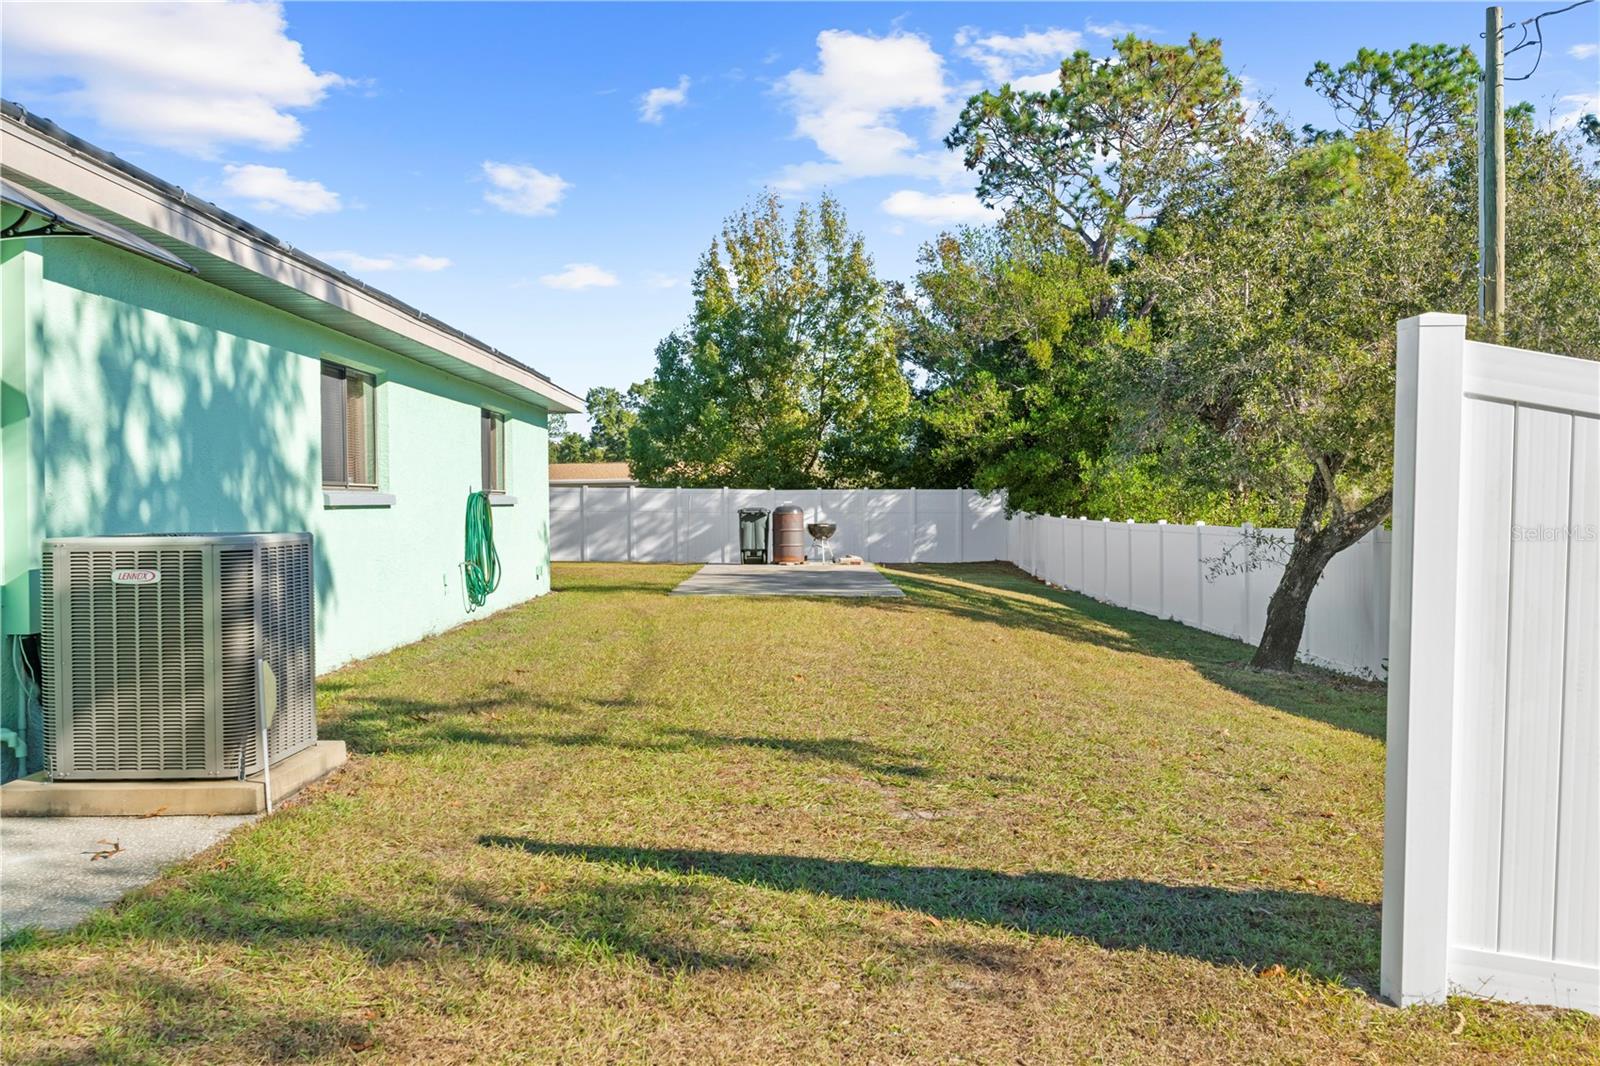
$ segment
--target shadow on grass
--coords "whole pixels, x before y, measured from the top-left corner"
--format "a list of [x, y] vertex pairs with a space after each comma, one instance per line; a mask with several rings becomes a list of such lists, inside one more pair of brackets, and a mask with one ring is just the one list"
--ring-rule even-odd
[[[339, 960], [353, 952], [375, 967], [417, 963], [473, 973], [487, 960], [578, 971], [610, 958], [666, 974], [759, 969], [768, 960], [756, 947], [719, 950], [729, 940], [716, 929], [704, 944], [679, 919], [702, 909], [703, 886], [646, 879], [580, 878], [548, 887], [425, 878], [406, 895], [382, 890], [376, 899], [334, 893], [252, 861], [226, 860], [226, 866], [181, 870], [65, 934], [30, 933], [7, 940], [0, 992], [13, 1018], [35, 1012], [47, 1018], [66, 1000], [91, 1006], [90, 1023], [72, 1026], [70, 1045], [34, 1047], [22, 1058], [17, 1030], [7, 1031], [7, 1060], [49, 1063], [157, 1062], [187, 1050], [185, 1061], [281, 1062], [335, 1059], [372, 1044], [371, 1016], [322, 1010], [314, 985], [301, 971], [327, 973], [324, 952]], [[257, 982], [208, 981], [191, 965], [214, 944], [242, 946], [285, 975], [282, 994]], [[132, 966], [122, 951], [131, 942], [150, 946]], [[176, 966], [165, 945], [179, 953]]]
[[775, 854], [554, 843], [514, 835], [485, 835], [481, 845], [634, 868], [713, 877], [757, 887], [813, 893], [845, 900], [882, 902], [944, 920], [962, 920], [1040, 935], [1084, 938], [1110, 949], [1145, 949], [1221, 964], [1239, 964], [1258, 969], [1281, 965], [1373, 993], [1376, 989], [1379, 943], [1379, 909], [1328, 896], [1272, 890], [1233, 890], [1204, 886], [1175, 886], [1133, 879], [1097, 880], [1046, 871], [1014, 875], [973, 868], [881, 864]]
[[897, 752], [879, 745], [850, 738], [811, 738], [726, 734], [691, 728], [668, 728], [646, 739], [634, 739], [615, 736], [605, 731], [590, 731], [562, 734], [545, 734], [535, 738], [540, 742], [565, 747], [603, 747], [619, 750], [666, 753], [732, 748], [745, 748], [777, 752], [798, 758], [839, 763], [867, 772], [910, 778], [925, 778], [930, 773], [923, 762], [904, 758]]
[[382, 696], [356, 697], [353, 707], [331, 716], [319, 731], [324, 738], [344, 740], [352, 752], [363, 754], [426, 754], [457, 744], [521, 749], [545, 744], [559, 748], [603, 748], [612, 750], [669, 754], [688, 751], [742, 748], [775, 752], [798, 758], [837, 763], [866, 772], [908, 778], [928, 777], [926, 764], [874, 743], [843, 737], [795, 737], [731, 734], [684, 727], [663, 728], [643, 737], [622, 736], [600, 728], [564, 733], [537, 732], [515, 724], [537, 714], [589, 715], [648, 711], [652, 703], [633, 697], [551, 700], [503, 689], [453, 702]]
[[579, 878], [526, 893], [527, 885], [515, 884], [511, 897], [499, 894], [506, 886], [437, 877], [430, 871], [412, 879], [407, 894], [379, 891], [380, 902], [369, 896], [334, 893], [254, 861], [237, 860], [218, 867], [177, 872], [150, 889], [133, 895], [70, 932], [16, 938], [5, 955], [7, 988], [25, 994], [39, 990], [42, 977], [29, 965], [31, 956], [67, 939], [87, 948], [137, 939], [158, 942], [245, 944], [286, 957], [317, 947], [354, 951], [376, 967], [423, 959], [493, 959], [520, 964], [580, 966], [601, 956], [635, 959], [661, 971], [750, 968], [760, 962], [758, 956], [706, 950], [665, 929], [706, 893], [701, 885], [655, 881], [620, 882], [614, 877]]
[[1243, 643], [1045, 585], [1009, 563], [881, 566], [881, 570], [907, 593], [905, 599], [845, 601], [861, 609], [897, 611], [936, 610], [974, 621], [1041, 632], [1122, 652], [1188, 662], [1205, 679], [1252, 700], [1280, 710], [1381, 740], [1385, 734], [1384, 689], [1381, 683], [1365, 682], [1304, 665], [1288, 676], [1252, 670], [1247, 663], [1251, 648]]
[[66, 997], [80, 999], [104, 994], [110, 1003], [96, 1010], [92, 1032], [75, 1031], [69, 1047], [36, 1047], [26, 1061], [46, 1066], [164, 1061], [188, 1048], [204, 1045], [209, 1060], [272, 1062], [327, 1060], [371, 1044], [370, 1029], [367, 1022], [325, 1011], [286, 1010], [281, 1013], [255, 1008], [235, 992], [231, 982], [179, 977], [144, 966], [95, 966], [92, 976], [81, 970], [70, 975], [42, 974], [8, 959], [7, 998], [17, 1007], [48, 1004]]
[[319, 695], [339, 697], [350, 691], [349, 706], [336, 706], [319, 724], [322, 738], [344, 740], [353, 753], [418, 754], [453, 744], [524, 747], [547, 739], [531, 731], [497, 723], [513, 714], [520, 718], [535, 714], [584, 715], [643, 709], [645, 702], [632, 697], [549, 699], [509, 686], [499, 686], [456, 700], [433, 700], [410, 697], [354, 694], [350, 684], [319, 685]]

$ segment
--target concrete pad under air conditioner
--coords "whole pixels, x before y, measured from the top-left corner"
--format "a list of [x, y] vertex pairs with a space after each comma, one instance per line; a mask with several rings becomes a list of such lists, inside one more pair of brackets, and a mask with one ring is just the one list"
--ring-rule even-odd
[[[242, 779], [126, 781], [50, 781], [41, 773], [9, 782], [0, 788], [0, 817], [31, 816], [116, 816], [249, 815], [266, 810], [264, 787], [260, 773]], [[271, 766], [271, 780], [274, 804], [279, 803], [343, 765], [348, 760], [344, 741], [322, 740]]]

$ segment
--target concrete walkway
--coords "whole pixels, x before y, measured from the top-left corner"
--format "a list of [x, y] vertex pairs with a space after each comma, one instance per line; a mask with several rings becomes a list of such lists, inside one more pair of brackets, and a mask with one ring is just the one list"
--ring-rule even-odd
[[[21, 928], [65, 929], [77, 924], [96, 909], [155, 879], [164, 868], [211, 846], [239, 826], [253, 821], [256, 816], [108, 817], [7, 817], [0, 820], [0, 930], [7, 934]], [[102, 840], [119, 844], [121, 850], [101, 860], [92, 855], [114, 849]]]
[[873, 566], [808, 563], [797, 566], [724, 564], [708, 564], [673, 590], [671, 595], [750, 596], [889, 597], [902, 597], [904, 592], [888, 581]]

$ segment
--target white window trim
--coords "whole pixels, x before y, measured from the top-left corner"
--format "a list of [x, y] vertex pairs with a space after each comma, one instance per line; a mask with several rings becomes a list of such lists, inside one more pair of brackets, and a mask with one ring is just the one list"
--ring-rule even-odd
[[395, 505], [397, 498], [394, 494], [372, 489], [331, 489], [323, 489], [323, 504], [325, 509], [342, 508], [387, 508]]

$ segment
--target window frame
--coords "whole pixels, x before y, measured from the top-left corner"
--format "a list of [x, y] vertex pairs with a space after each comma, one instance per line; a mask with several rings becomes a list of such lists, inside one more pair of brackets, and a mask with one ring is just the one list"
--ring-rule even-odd
[[[373, 374], [330, 360], [322, 360], [320, 370], [320, 393], [319, 443], [323, 451], [322, 488], [358, 492], [375, 492], [379, 490], [377, 381]], [[343, 477], [330, 480], [328, 465], [329, 394], [328, 383], [330, 379], [339, 381], [338, 393], [341, 401], [336, 416]], [[362, 471], [353, 471], [350, 452], [350, 415], [353, 407], [361, 412], [365, 423], [363, 430], [365, 460]], [[352, 397], [352, 381], [363, 387], [360, 397]]]
[[491, 496], [503, 496], [507, 494], [509, 483], [507, 467], [507, 441], [508, 421], [505, 414], [486, 408], [480, 408], [479, 428], [480, 450], [480, 481], [482, 489]]

